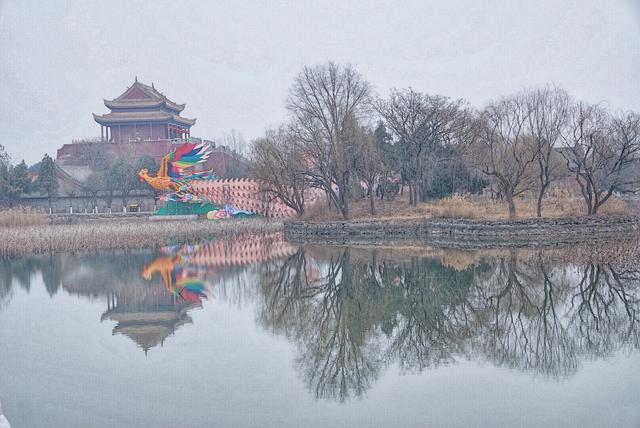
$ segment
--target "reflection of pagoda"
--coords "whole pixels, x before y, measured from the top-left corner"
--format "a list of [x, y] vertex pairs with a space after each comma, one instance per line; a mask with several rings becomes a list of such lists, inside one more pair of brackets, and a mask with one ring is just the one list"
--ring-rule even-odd
[[62, 286], [69, 294], [91, 298], [106, 298], [108, 309], [101, 315], [101, 321], [112, 321], [116, 323], [112, 334], [121, 334], [132, 340], [146, 352], [152, 348], [163, 344], [165, 339], [183, 325], [193, 322], [187, 313], [194, 308], [202, 307], [202, 299], [206, 299], [207, 283], [227, 270], [288, 257], [296, 252], [297, 247], [285, 242], [281, 232], [258, 234], [241, 234], [230, 240], [221, 240], [193, 246], [166, 247], [163, 252], [168, 255], [152, 258], [143, 252], [139, 254], [126, 252], [120, 254], [90, 256], [84, 263], [77, 263], [75, 259], [63, 267]]
[[201, 307], [201, 303], [195, 302], [189, 302], [180, 297], [155, 287], [130, 287], [111, 294], [107, 298], [107, 311], [101, 316], [101, 321], [108, 320], [117, 322], [112, 334], [123, 334], [135, 342], [147, 353], [149, 349], [163, 343], [165, 339], [176, 331], [179, 327], [192, 321], [186, 312], [196, 307]]

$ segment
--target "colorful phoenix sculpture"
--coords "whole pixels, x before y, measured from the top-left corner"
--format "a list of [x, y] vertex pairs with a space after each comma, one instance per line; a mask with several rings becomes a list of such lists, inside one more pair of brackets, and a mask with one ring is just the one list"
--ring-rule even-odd
[[161, 192], [165, 192], [169, 191], [181, 201], [186, 202], [194, 200], [193, 194], [190, 184], [193, 180], [200, 179], [213, 179], [218, 178], [213, 175], [212, 171], [204, 172], [192, 172], [191, 169], [195, 166], [206, 162], [210, 153], [206, 144], [198, 144], [186, 143], [177, 149], [164, 156], [157, 173], [155, 177], [150, 176], [148, 169], [144, 168], [138, 173], [140, 180], [144, 181], [156, 190]]
[[198, 172], [194, 171], [194, 167], [205, 163], [210, 156], [210, 148], [206, 143], [196, 144], [187, 142], [163, 157], [162, 161], [156, 176], [151, 176], [146, 168], [141, 170], [138, 174], [140, 180], [145, 182], [157, 191], [166, 193], [161, 199], [165, 201], [176, 201], [181, 203], [196, 204], [203, 206], [208, 202], [219, 206], [207, 213], [207, 218], [216, 219], [234, 217], [238, 215], [250, 215], [257, 214], [273, 217], [291, 217], [296, 213], [280, 201], [267, 200], [261, 191], [260, 183], [256, 180], [246, 178], [232, 179], [220, 179], [211, 171]]

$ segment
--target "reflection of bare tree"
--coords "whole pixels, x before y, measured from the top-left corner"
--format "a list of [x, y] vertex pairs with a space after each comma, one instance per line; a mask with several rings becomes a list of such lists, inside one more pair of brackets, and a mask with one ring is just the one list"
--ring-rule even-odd
[[572, 327], [576, 329], [585, 353], [595, 356], [604, 356], [615, 350], [622, 345], [630, 345], [638, 349], [638, 311], [640, 307], [640, 272], [634, 271], [625, 271], [617, 272], [615, 268], [610, 265], [600, 265], [589, 263], [582, 269], [582, 274], [571, 300], [572, 309], [571, 320]]
[[378, 297], [382, 289], [371, 271], [365, 272], [368, 267], [351, 261], [349, 251], [342, 251], [332, 256], [326, 265], [319, 266], [301, 249], [279, 266], [269, 265], [262, 275], [263, 308], [260, 314], [261, 323], [277, 332], [285, 334], [297, 343], [300, 351], [297, 364], [310, 390], [319, 398], [331, 398], [343, 401], [352, 396], [361, 396], [377, 377], [382, 362], [376, 325], [380, 323], [376, 318], [382, 311], [376, 306], [385, 300]]
[[413, 258], [408, 266], [404, 267], [401, 279], [402, 292], [400, 299], [398, 324], [387, 352], [388, 360], [397, 360], [403, 369], [422, 369], [453, 361], [453, 355], [464, 353], [465, 338], [469, 337], [473, 325], [469, 315], [473, 313], [473, 305], [466, 300], [466, 294], [472, 279], [471, 272], [458, 272], [430, 260]]
[[304, 249], [300, 249], [281, 263], [270, 263], [262, 269], [260, 285], [265, 304], [259, 317], [263, 325], [276, 332], [288, 334], [294, 330], [294, 326], [304, 315], [308, 306], [308, 301], [319, 292], [319, 288], [314, 285], [314, 267], [310, 265], [311, 261], [306, 258]]
[[264, 306], [260, 317], [263, 323], [278, 331], [283, 332], [296, 341], [300, 350], [298, 364], [305, 380], [315, 396], [345, 400], [351, 396], [360, 396], [369, 388], [383, 366], [398, 359], [404, 369], [419, 369], [450, 360], [455, 349], [451, 344], [452, 337], [465, 337], [469, 319], [464, 314], [464, 295], [472, 278], [471, 272], [455, 275], [455, 271], [428, 260], [413, 259], [409, 266], [398, 265], [387, 261], [378, 262], [374, 251], [372, 261], [352, 260], [349, 250], [343, 250], [331, 256], [319, 280], [312, 284], [309, 280], [309, 259], [305, 257], [304, 249], [283, 263], [279, 270], [263, 275]]
[[536, 333], [537, 345], [535, 352], [539, 369], [549, 374], [560, 375], [574, 372], [577, 368], [577, 362], [575, 356], [575, 345], [568, 331], [563, 325], [560, 317], [556, 309], [556, 301], [561, 297], [558, 284], [553, 283], [549, 267], [540, 259], [539, 264], [539, 273], [542, 277], [542, 284], [543, 298], [537, 308], [537, 315], [533, 321], [534, 329]]
[[307, 313], [306, 325], [316, 328], [305, 329], [305, 335], [300, 337], [299, 343], [301, 354], [297, 361], [304, 378], [316, 397], [333, 398], [343, 401], [352, 396], [361, 396], [378, 376], [381, 363], [379, 349], [376, 341], [377, 335], [373, 334], [375, 295], [368, 295], [368, 288], [370, 284], [363, 280], [362, 266], [355, 266], [351, 263], [349, 251], [343, 251], [329, 263], [328, 272], [321, 280], [317, 294]]
[[385, 366], [397, 363], [402, 370], [420, 370], [455, 361], [459, 357], [481, 357], [495, 364], [555, 378], [565, 377], [578, 371], [582, 359], [610, 354], [625, 345], [632, 349], [638, 349], [639, 272], [619, 272], [608, 265], [554, 265], [539, 252], [525, 257], [514, 250], [461, 271], [445, 266], [433, 259], [416, 257], [400, 262], [379, 258], [375, 251], [369, 259], [352, 257], [350, 250], [343, 249], [326, 257], [326, 263], [318, 261], [322, 274], [317, 277], [310, 274], [310, 266], [317, 266], [302, 249], [283, 263], [271, 265], [261, 276], [262, 303], [260, 319], [263, 324], [295, 341], [300, 351], [297, 361], [304, 379], [315, 396], [343, 400], [363, 394]]
[[508, 257], [499, 259], [495, 264], [494, 273], [488, 282], [480, 282], [476, 284], [485, 299], [485, 311], [491, 316], [481, 322], [484, 333], [480, 336], [483, 341], [476, 346], [488, 358], [496, 364], [556, 376], [563, 376], [575, 372], [577, 365], [575, 346], [561, 320], [557, 310], [556, 303], [561, 292], [548, 267], [541, 259], [519, 263], [516, 251], [511, 251]]

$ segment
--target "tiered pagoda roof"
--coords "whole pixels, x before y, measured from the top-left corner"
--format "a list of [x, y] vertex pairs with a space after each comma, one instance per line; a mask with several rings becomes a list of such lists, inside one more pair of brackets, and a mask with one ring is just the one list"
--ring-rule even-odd
[[189, 127], [195, 125], [196, 119], [190, 119], [180, 116], [180, 112], [184, 110], [186, 104], [179, 104], [170, 100], [163, 94], [156, 89], [153, 85], [149, 86], [139, 82], [136, 77], [135, 82], [126, 91], [116, 98], [112, 100], [104, 100], [104, 105], [112, 111], [103, 115], [93, 114], [95, 121], [102, 125], [109, 125], [126, 123], [147, 122], [173, 122], [184, 125]]

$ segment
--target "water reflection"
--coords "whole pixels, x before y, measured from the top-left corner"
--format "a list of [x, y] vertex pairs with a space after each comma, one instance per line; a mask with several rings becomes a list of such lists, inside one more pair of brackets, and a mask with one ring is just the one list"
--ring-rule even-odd
[[[202, 300], [206, 298], [205, 288], [203, 280], [199, 278], [198, 272], [192, 273], [189, 272], [189, 266], [185, 264], [184, 257], [179, 250], [176, 254], [168, 256], [161, 256], [157, 258], [150, 264], [143, 269], [142, 276], [146, 281], [151, 281], [154, 275], [158, 273], [162, 281], [167, 292], [185, 301], [201, 304]], [[188, 252], [191, 247], [187, 247]]]
[[193, 322], [189, 312], [207, 305], [209, 299], [254, 307], [258, 325], [287, 339], [297, 347], [296, 368], [314, 397], [342, 401], [362, 396], [392, 364], [404, 372], [420, 372], [464, 359], [477, 360], [553, 379], [563, 379], [576, 373], [586, 359], [605, 358], [615, 353], [636, 351], [639, 347], [640, 271], [605, 263], [576, 260], [557, 262], [559, 251], [504, 251], [477, 253], [416, 249], [388, 251], [340, 248], [297, 248], [283, 241], [281, 235], [242, 236], [235, 240], [163, 248], [161, 252], [125, 251], [85, 255], [42, 256], [1, 262], [0, 308], [9, 304], [16, 286], [29, 291], [33, 274], [41, 273], [47, 292], [53, 297], [61, 288], [70, 294], [107, 302], [100, 320], [114, 322], [113, 333], [128, 337], [145, 351], [163, 344], [180, 326]]
[[449, 265], [431, 257], [408, 257], [400, 261], [382, 257], [375, 252], [367, 253], [345, 249], [328, 256], [319, 279], [308, 273], [316, 257], [301, 249], [279, 266], [271, 266], [262, 275], [260, 319], [264, 325], [294, 341], [299, 349], [298, 365], [302, 376], [315, 397], [343, 400], [363, 394], [389, 364], [398, 364], [401, 370], [416, 372], [454, 362], [460, 358], [485, 360], [494, 364], [554, 378], [563, 378], [575, 373], [584, 359], [607, 357], [618, 350], [638, 350], [639, 272], [619, 270], [612, 266], [591, 263], [559, 265], [550, 262], [549, 254], [508, 252], [485, 257], [462, 268]]

